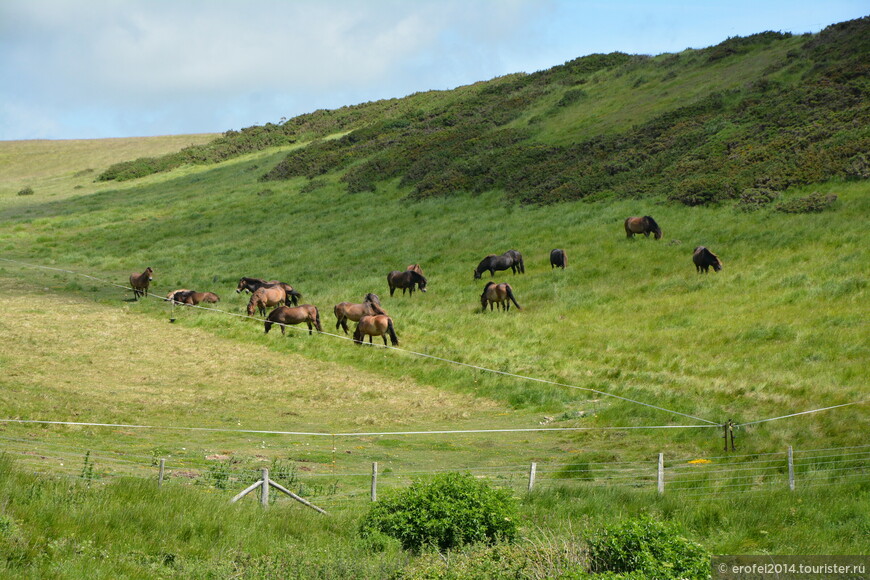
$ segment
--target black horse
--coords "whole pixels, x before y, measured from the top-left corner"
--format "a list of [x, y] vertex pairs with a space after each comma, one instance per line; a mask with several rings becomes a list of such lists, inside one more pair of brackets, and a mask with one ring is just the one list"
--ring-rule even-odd
[[474, 272], [474, 279], [480, 279], [483, 272], [488, 271], [492, 277], [496, 271], [506, 270], [510, 268], [514, 274], [519, 273], [524, 273], [524, 265], [522, 256], [520, 252], [515, 250], [509, 250], [501, 255], [490, 254], [483, 259], [478, 265]]
[[563, 269], [567, 267], [567, 256], [564, 250], [560, 249], [553, 249], [550, 254], [550, 260], [551, 268], [559, 267]]
[[721, 261], [717, 255], [713, 253], [707, 248], [703, 246], [697, 246], [693, 253], [693, 261], [696, 267], [696, 271], [699, 273], [703, 272], [708, 273], [709, 268], [713, 266], [714, 272], [722, 271], [723, 266]]
[[280, 286], [285, 290], [288, 302], [296, 306], [302, 297], [301, 293], [297, 292], [291, 285], [275, 280], [266, 281], [262, 279], [247, 277], [242, 277], [237, 286], [236, 292], [239, 293], [245, 291], [253, 294], [259, 287], [269, 287]]
[[392, 271], [387, 275], [387, 279], [391, 297], [393, 295], [396, 288], [401, 288], [404, 294], [407, 289], [412, 296], [416, 286], [422, 292], [426, 292], [427, 280], [423, 275], [413, 270], [406, 270], [404, 271]]

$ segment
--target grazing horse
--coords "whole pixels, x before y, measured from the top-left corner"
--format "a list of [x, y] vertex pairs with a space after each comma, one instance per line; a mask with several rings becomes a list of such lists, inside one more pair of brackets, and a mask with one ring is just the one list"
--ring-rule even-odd
[[696, 267], [696, 271], [700, 274], [702, 270], [706, 274], [711, 266], [712, 266], [715, 272], [722, 270], [723, 266], [719, 257], [704, 246], [699, 246], [694, 249], [693, 256], [693, 261]]
[[209, 292], [198, 292], [190, 290], [188, 290], [181, 292], [177, 292], [173, 295], [172, 299], [176, 302], [187, 305], [197, 305], [201, 303], [217, 303], [220, 299], [215, 293]]
[[550, 253], [550, 260], [551, 268], [559, 267], [563, 269], [567, 267], [567, 256], [564, 250], [560, 249], [553, 249]]
[[625, 220], [624, 225], [625, 231], [628, 238], [633, 238], [635, 234], [644, 234], [647, 238], [651, 232], [656, 240], [660, 239], [663, 235], [661, 229], [654, 219], [650, 216], [644, 216], [642, 217], [630, 217]]
[[393, 346], [398, 346], [399, 342], [395, 332], [392, 319], [388, 316], [384, 315], [376, 315], [372, 316], [363, 316], [359, 321], [353, 335], [353, 340], [360, 345], [364, 342], [364, 335], [368, 335], [371, 345], [373, 336], [382, 336], [385, 346], [387, 346], [387, 339], [386, 335], [389, 334]]
[[243, 291], [251, 293], [255, 292], [259, 288], [265, 286], [271, 287], [274, 286], [281, 286], [285, 291], [290, 302], [295, 306], [302, 297], [301, 293], [295, 291], [291, 285], [275, 280], [266, 281], [258, 278], [242, 277], [237, 286], [236, 293], [240, 293]]
[[151, 267], [147, 267], [143, 273], [133, 273], [130, 275], [129, 282], [134, 294], [134, 300], [138, 300], [139, 296], [147, 296], [149, 285], [153, 278], [153, 272]]
[[510, 268], [514, 274], [518, 273], [524, 273], [524, 265], [522, 256], [520, 252], [515, 250], [509, 250], [501, 255], [489, 254], [479, 263], [474, 272], [474, 279], [480, 279], [483, 271], [489, 271], [491, 276], [497, 271], [506, 270]]
[[294, 307], [282, 306], [274, 309], [269, 315], [265, 323], [265, 333], [269, 332], [273, 324], [277, 324], [281, 325], [281, 332], [284, 336], [287, 325], [293, 325], [305, 322], [309, 329], [309, 335], [312, 335], [312, 327], [316, 328], [318, 332], [322, 332], [320, 318], [318, 309], [314, 306], [309, 304]]
[[263, 286], [254, 291], [247, 307], [247, 316], [253, 316], [255, 308], [258, 310], [261, 316], [265, 316], [267, 307], [277, 306], [286, 301], [286, 291], [280, 286]]
[[522, 310], [521, 306], [516, 301], [510, 285], [506, 283], [501, 283], [497, 284], [491, 281], [485, 285], [481, 298], [482, 309], [485, 311], [488, 303], [492, 311], [494, 304], [506, 311], [510, 310], [510, 300], [516, 305], [517, 309]]
[[336, 331], [340, 327], [344, 329], [345, 335], [349, 333], [347, 322], [349, 320], [357, 322], [364, 316], [381, 315], [387, 315], [387, 313], [380, 305], [379, 298], [376, 294], [370, 293], [365, 296], [364, 300], [361, 304], [345, 302], [334, 305], [334, 313], [337, 319], [336, 326]]
[[426, 292], [427, 279], [421, 274], [413, 270], [407, 270], [403, 271], [392, 271], [387, 275], [387, 279], [390, 291], [392, 297], [396, 288], [402, 288], [404, 294], [407, 289], [412, 296], [416, 286], [422, 292]]

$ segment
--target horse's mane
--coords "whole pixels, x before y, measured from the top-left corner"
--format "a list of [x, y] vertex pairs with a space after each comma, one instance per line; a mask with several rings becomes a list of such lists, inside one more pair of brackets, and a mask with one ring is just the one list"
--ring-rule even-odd
[[411, 273], [411, 277], [414, 282], [418, 283], [422, 281], [426, 285], [427, 281], [426, 277], [419, 273], [413, 270], [406, 271]]
[[489, 281], [484, 287], [484, 294], [490, 286], [492, 286], [496, 284], [492, 281]]
[[647, 215], [643, 217], [648, 221], [649, 226], [653, 229], [661, 230], [660, 226], [657, 223], [652, 217]]

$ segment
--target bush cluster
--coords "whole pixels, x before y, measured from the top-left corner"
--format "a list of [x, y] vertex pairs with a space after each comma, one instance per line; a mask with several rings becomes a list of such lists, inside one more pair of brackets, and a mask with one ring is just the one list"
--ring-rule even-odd
[[34, 191], [32, 187], [30, 186], [25, 186], [24, 188], [20, 189], [17, 193], [17, 195], [22, 196], [33, 195]]
[[510, 494], [504, 490], [491, 488], [487, 483], [476, 479], [469, 474], [448, 473], [438, 475], [429, 482], [415, 482], [412, 486], [376, 503], [362, 521], [360, 530], [364, 538], [383, 534], [397, 539], [405, 549], [418, 551], [427, 547], [433, 547], [443, 551], [474, 543], [489, 543], [514, 540], [517, 532], [517, 506]]
[[774, 209], [779, 212], [796, 214], [805, 213], [818, 213], [831, 208], [837, 200], [837, 194], [824, 194], [815, 192], [807, 196], [785, 201], [778, 204]]

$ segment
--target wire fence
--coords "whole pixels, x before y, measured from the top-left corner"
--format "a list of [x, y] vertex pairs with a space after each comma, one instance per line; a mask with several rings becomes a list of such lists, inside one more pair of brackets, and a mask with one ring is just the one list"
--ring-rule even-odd
[[511, 490], [515, 495], [557, 489], [575, 493], [604, 488], [638, 490], [675, 496], [688, 501], [775, 489], [797, 489], [853, 481], [870, 481], [870, 445], [860, 446], [697, 458], [669, 458], [665, 456], [635, 461], [586, 461], [581, 454], [570, 463], [540, 462], [479, 466], [462, 463], [423, 467], [395, 462], [337, 462], [322, 455], [318, 461], [295, 461], [264, 457], [245, 460], [217, 454], [206, 456], [168, 456], [127, 454], [116, 450], [82, 449], [47, 440], [0, 437], [0, 450], [23, 470], [47, 476], [64, 477], [100, 484], [127, 477], [149, 479], [167, 486], [187, 485], [234, 493], [260, 480], [263, 467], [269, 469], [269, 478], [323, 509], [336, 509], [365, 503], [420, 480], [425, 480], [443, 472], [456, 471], [466, 472], [497, 487]]

